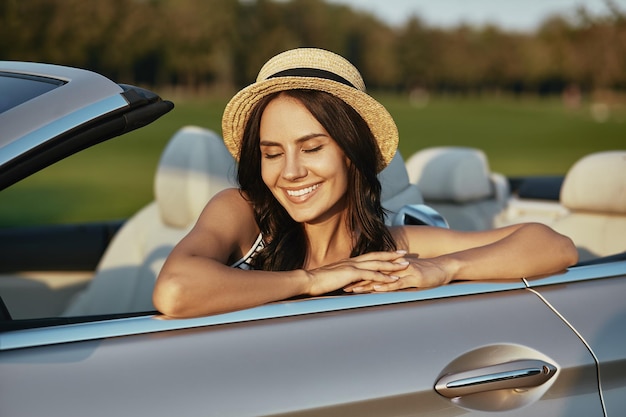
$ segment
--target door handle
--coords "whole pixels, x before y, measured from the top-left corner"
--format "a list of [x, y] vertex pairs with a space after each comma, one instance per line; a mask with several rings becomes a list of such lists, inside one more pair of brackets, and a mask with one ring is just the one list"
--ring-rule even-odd
[[467, 371], [445, 375], [438, 380], [435, 386], [435, 390], [444, 397], [453, 398], [489, 391], [505, 389], [528, 388], [538, 386], [549, 380], [556, 372], [555, 366], [541, 360], [517, 360], [510, 362], [489, 366]]

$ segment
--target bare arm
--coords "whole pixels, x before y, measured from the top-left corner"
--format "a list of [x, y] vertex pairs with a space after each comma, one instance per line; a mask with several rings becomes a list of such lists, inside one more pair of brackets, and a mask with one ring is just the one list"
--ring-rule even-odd
[[212, 314], [246, 308], [303, 294], [318, 295], [340, 288], [353, 282], [365, 279], [380, 282], [391, 282], [398, 279], [389, 274], [405, 267], [393, 262], [402, 254], [392, 253], [367, 254], [310, 271], [299, 270], [279, 272], [242, 270], [228, 266], [229, 261], [239, 257], [249, 249], [259, 232], [249, 203], [240, 195], [238, 190], [231, 189], [216, 195], [203, 211], [193, 229], [174, 249], [161, 270], [154, 289], [153, 302], [159, 311], [171, 317], [188, 317]]
[[396, 283], [386, 284], [352, 285], [348, 290], [364, 291], [369, 290], [386, 291], [410, 287], [430, 287], [447, 283], [454, 280], [476, 280], [517, 278], [528, 277], [557, 272], [577, 262], [578, 256], [575, 246], [570, 239], [557, 233], [547, 226], [536, 223], [525, 223], [481, 232], [464, 232], [438, 228], [419, 226], [397, 228], [392, 231], [401, 249], [406, 248], [409, 253], [404, 259], [409, 261], [406, 271], [397, 274], [402, 278]]
[[179, 242], [166, 261], [158, 277], [153, 294], [153, 301], [158, 310], [167, 315], [175, 317], [188, 317], [227, 311], [259, 305], [272, 300], [287, 298], [302, 293], [306, 290], [307, 278], [300, 270], [288, 274], [257, 271], [251, 272], [229, 267], [228, 263], [232, 258], [245, 253], [255, 239], [259, 232], [254, 220], [252, 209], [236, 189], [231, 189], [217, 194], [206, 206], [195, 225], [188, 235]]

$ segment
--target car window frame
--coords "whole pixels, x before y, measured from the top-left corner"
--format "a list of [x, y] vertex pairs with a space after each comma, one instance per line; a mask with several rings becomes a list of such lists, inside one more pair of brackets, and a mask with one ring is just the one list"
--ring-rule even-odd
[[[7, 350], [72, 342], [204, 327], [271, 319], [302, 316], [312, 314], [335, 312], [372, 307], [458, 297], [481, 294], [496, 294], [508, 291], [529, 290], [544, 286], [626, 276], [626, 260], [606, 264], [572, 267], [562, 272], [543, 277], [490, 281], [460, 281], [434, 288], [406, 290], [386, 293], [351, 294], [283, 301], [228, 313], [185, 319], [171, 319], [161, 315], [157, 311], [130, 313], [125, 315], [80, 317], [72, 318], [53, 318], [39, 322], [46, 326], [0, 331], [0, 351]], [[23, 320], [37, 324], [38, 320]]]

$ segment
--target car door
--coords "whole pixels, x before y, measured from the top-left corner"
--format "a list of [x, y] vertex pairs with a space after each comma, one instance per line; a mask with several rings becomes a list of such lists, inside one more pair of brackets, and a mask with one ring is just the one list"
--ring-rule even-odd
[[588, 346], [599, 366], [599, 379], [607, 416], [622, 416], [626, 407], [626, 304], [625, 300], [626, 290], [626, 261], [620, 261], [591, 266], [573, 268], [565, 275], [529, 280], [529, 285], [556, 311], [575, 329], [580, 339]]
[[603, 416], [594, 357], [575, 332], [534, 292], [522, 282], [458, 283], [434, 289], [381, 294], [352, 295], [276, 303], [235, 313], [185, 320], [168, 320], [157, 315], [11, 331], [0, 334], [0, 416], [56, 415], [247, 416], [313, 415], [336, 416], [417, 416], [498, 415]]

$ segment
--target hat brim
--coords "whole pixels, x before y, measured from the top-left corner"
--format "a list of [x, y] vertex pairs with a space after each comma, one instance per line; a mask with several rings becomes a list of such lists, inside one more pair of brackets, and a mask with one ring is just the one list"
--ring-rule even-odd
[[269, 79], [252, 84], [237, 93], [226, 106], [222, 120], [222, 133], [226, 147], [236, 160], [239, 160], [242, 139], [247, 120], [253, 109], [262, 98], [273, 93], [287, 90], [304, 89], [323, 91], [338, 97], [357, 111], [368, 125], [377, 142], [382, 158], [380, 170], [389, 164], [397, 149], [399, 137], [397, 127], [392, 117], [384, 106], [366, 93], [336, 81], [321, 78], [292, 76]]

